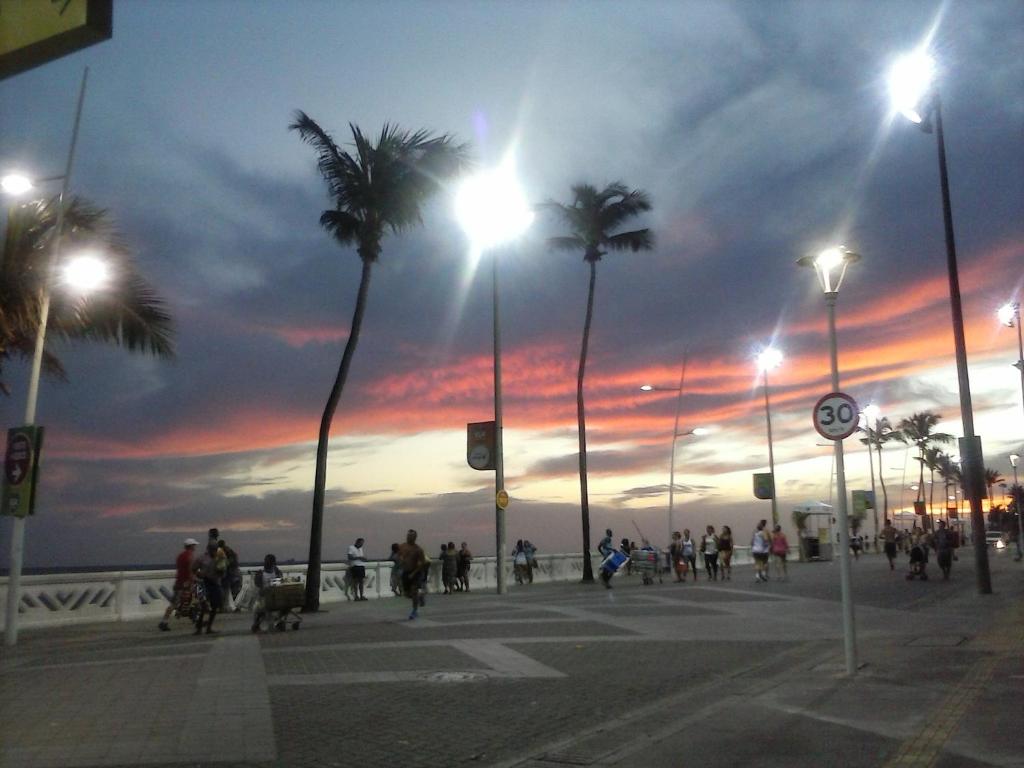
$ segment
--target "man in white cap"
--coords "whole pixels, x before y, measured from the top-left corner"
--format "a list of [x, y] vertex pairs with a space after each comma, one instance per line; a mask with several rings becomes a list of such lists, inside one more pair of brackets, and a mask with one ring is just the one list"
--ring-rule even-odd
[[186, 538], [183, 543], [185, 549], [176, 557], [176, 573], [173, 593], [163, 618], [159, 625], [159, 629], [167, 632], [170, 628], [168, 622], [184, 593], [191, 590], [193, 577], [192, 572], [193, 553], [198, 543], [194, 538]]

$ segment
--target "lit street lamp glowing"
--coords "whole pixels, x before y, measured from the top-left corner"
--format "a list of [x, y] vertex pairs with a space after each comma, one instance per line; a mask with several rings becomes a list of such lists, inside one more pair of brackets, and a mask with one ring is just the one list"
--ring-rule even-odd
[[0, 189], [8, 195], [17, 196], [24, 194], [34, 188], [32, 181], [27, 176], [17, 173], [10, 173], [0, 178]]
[[710, 430], [708, 428], [698, 427], [691, 430], [686, 434], [691, 434], [695, 436], [703, 436], [709, 434]]
[[516, 179], [511, 163], [507, 161], [495, 169], [481, 172], [465, 180], [460, 186], [455, 198], [455, 211], [458, 222], [469, 238], [473, 247], [482, 251], [502, 244], [514, 239], [528, 228], [534, 219], [534, 213]]
[[999, 308], [997, 312], [999, 322], [1006, 327], [1014, 327], [1015, 323], [1015, 317], [1019, 310], [1019, 304], [1014, 302], [1010, 302]]
[[764, 350], [758, 355], [757, 360], [759, 371], [765, 371], [772, 370], [780, 366], [783, 360], [783, 353], [779, 350], [770, 346]]
[[76, 292], [82, 294], [91, 293], [105, 286], [110, 279], [110, 271], [107, 263], [94, 255], [80, 255], [69, 260], [63, 269], [62, 279], [64, 284]]
[[640, 386], [641, 391], [649, 392], [654, 390], [654, 386], [647, 384]]
[[936, 70], [935, 61], [925, 50], [921, 49], [906, 55], [897, 60], [890, 71], [889, 80], [890, 93], [893, 107], [913, 123], [920, 124], [924, 118], [924, 104], [932, 87]]

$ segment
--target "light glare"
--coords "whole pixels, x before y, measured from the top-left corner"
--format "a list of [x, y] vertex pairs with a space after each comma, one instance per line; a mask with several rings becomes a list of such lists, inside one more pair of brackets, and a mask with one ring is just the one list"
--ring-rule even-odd
[[773, 347], [769, 347], [762, 351], [757, 358], [758, 366], [760, 371], [765, 371], [774, 369], [781, 365], [783, 359], [783, 355], [781, 351]]
[[24, 194], [33, 188], [32, 182], [28, 177], [18, 173], [13, 173], [3, 176], [0, 180], [0, 186], [4, 193], [15, 196]]
[[527, 229], [534, 219], [534, 213], [516, 179], [510, 162], [505, 162], [496, 169], [479, 173], [465, 180], [460, 186], [455, 199], [455, 211], [458, 222], [469, 238], [474, 249], [484, 250], [513, 240]]
[[1005, 326], [1010, 327], [1014, 327], [1014, 323], [1015, 315], [1019, 306], [1013, 303], [1008, 303], [999, 308], [998, 313], [999, 322]]
[[643, 391], [648, 392], [653, 390], [653, 386], [648, 384], [644, 384], [639, 388]]
[[709, 434], [710, 430], [708, 428], [698, 427], [692, 430], [691, 433], [696, 436], [701, 436]]
[[81, 255], [68, 261], [63, 270], [63, 283], [78, 293], [85, 294], [93, 292], [105, 286], [109, 279], [109, 269], [107, 263], [98, 257], [91, 255]]
[[893, 107], [913, 123], [921, 123], [923, 119], [921, 106], [932, 85], [935, 74], [935, 61], [925, 50], [917, 50], [898, 59], [891, 69], [889, 79], [890, 93]]

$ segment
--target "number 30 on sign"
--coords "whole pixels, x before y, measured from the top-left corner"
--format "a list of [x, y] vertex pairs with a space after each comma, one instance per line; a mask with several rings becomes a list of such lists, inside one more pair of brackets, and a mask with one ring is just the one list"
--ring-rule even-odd
[[827, 439], [836, 440], [841, 440], [852, 435], [858, 426], [859, 416], [859, 409], [854, 399], [845, 393], [833, 392], [821, 397], [814, 406], [813, 415], [814, 426], [818, 433]]

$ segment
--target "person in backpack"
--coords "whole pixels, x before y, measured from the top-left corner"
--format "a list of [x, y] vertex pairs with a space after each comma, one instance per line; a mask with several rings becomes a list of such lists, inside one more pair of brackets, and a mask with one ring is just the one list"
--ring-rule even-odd
[[705, 566], [709, 580], [715, 581], [718, 580], [719, 565], [718, 561], [719, 543], [718, 537], [715, 533], [714, 526], [708, 525], [702, 539], [700, 547], [704, 558]]

